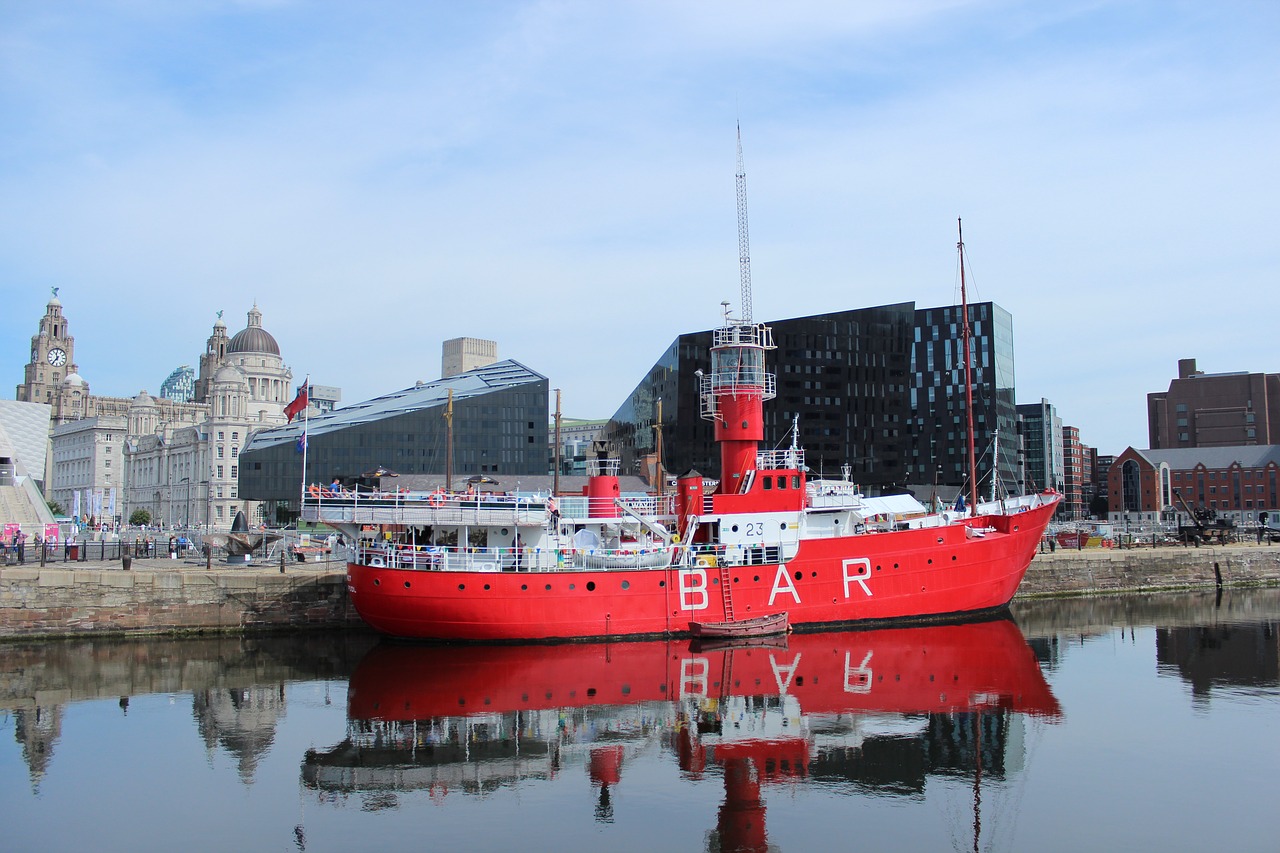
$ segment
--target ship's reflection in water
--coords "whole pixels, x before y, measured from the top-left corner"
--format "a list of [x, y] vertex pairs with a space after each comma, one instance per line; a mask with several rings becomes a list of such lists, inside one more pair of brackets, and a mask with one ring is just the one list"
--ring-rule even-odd
[[836, 633], [798, 634], [753, 644], [712, 646], [673, 641], [498, 647], [432, 647], [384, 644], [371, 649], [350, 676], [347, 737], [331, 749], [307, 751], [302, 767], [302, 783], [326, 801], [358, 797], [364, 809], [395, 808], [403, 798], [424, 796], [442, 805], [509, 786], [585, 773], [590, 779], [596, 821], [614, 820], [614, 792], [625, 786], [628, 762], [657, 750], [669, 760], [673, 786], [720, 776], [725, 793], [706, 843], [713, 850], [767, 850], [766, 801], [770, 786], [820, 785], [892, 794], [921, 792], [929, 774], [962, 775], [973, 784], [973, 830], [978, 841], [982, 782], [1016, 770], [1025, 715], [1056, 722], [1062, 712], [1027, 641], [1011, 621], [977, 623]]

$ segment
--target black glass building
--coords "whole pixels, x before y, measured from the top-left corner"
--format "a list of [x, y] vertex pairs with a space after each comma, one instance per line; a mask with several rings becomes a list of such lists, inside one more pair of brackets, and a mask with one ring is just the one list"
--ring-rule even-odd
[[381, 466], [404, 475], [446, 473], [449, 432], [444, 414], [452, 391], [453, 430], [452, 472], [454, 476], [547, 474], [549, 384], [547, 378], [514, 361], [504, 360], [470, 371], [420, 385], [284, 426], [255, 433], [240, 454], [239, 491], [241, 498], [296, 504], [304, 478], [299, 443], [305, 426], [307, 434], [306, 483], [327, 483], [335, 477], [349, 480]]
[[[839, 477], [847, 464], [854, 480], [871, 491], [933, 485], [961, 486], [965, 475], [966, 434], [962, 345], [958, 327], [959, 307], [920, 309], [909, 302], [769, 322], [778, 349], [767, 354], [767, 369], [777, 375], [777, 398], [765, 404], [765, 444], [770, 447], [788, 446], [794, 418], [809, 467], [816, 476]], [[623, 471], [636, 472], [643, 457], [654, 452], [654, 423], [661, 398], [664, 465], [669, 474], [679, 474], [694, 469], [709, 477], [719, 477], [719, 456], [713, 442], [713, 425], [699, 416], [697, 371], [709, 371], [710, 330], [682, 335], [673, 342], [612, 417], [605, 434], [623, 458]], [[980, 481], [989, 486], [993, 459], [998, 459], [1003, 486], [1016, 490], [1017, 452], [1012, 317], [992, 302], [969, 305], [973, 341], [975, 437]], [[995, 454], [991, 444], [997, 427], [1000, 431], [1000, 452]]]

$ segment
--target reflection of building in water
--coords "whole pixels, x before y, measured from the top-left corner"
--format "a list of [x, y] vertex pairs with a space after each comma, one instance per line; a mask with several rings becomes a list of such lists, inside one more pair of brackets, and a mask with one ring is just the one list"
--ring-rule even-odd
[[33, 791], [37, 791], [52, 758], [53, 748], [61, 734], [61, 704], [46, 706], [39, 705], [14, 711], [15, 739], [22, 747], [23, 759], [27, 766]]
[[302, 783], [326, 796], [360, 795], [366, 809], [395, 807], [395, 794], [424, 792], [434, 800], [461, 793], [485, 795], [525, 780], [553, 780], [569, 766], [586, 765], [596, 786], [618, 783], [602, 767], [598, 752], [602, 745], [621, 748], [622, 754], [610, 756], [619, 768], [626, 752], [648, 744], [670, 724], [657, 702], [633, 707], [596, 707], [503, 712], [473, 716], [441, 717], [395, 721], [355, 719], [349, 722], [346, 740], [331, 749], [307, 751], [302, 768]]
[[283, 684], [273, 685], [197, 691], [193, 694], [193, 714], [197, 721], [199, 730], [208, 750], [213, 751], [219, 744], [236, 758], [239, 775], [244, 783], [252, 782], [258, 760], [267, 752], [273, 742], [277, 723], [285, 711], [285, 693]]
[[1268, 622], [1257, 624], [1172, 628], [1156, 629], [1156, 651], [1158, 666], [1175, 670], [1181, 678], [1189, 684], [1197, 701], [1206, 701], [1213, 687], [1257, 688], [1262, 687], [1275, 688], [1280, 685], [1280, 623]]

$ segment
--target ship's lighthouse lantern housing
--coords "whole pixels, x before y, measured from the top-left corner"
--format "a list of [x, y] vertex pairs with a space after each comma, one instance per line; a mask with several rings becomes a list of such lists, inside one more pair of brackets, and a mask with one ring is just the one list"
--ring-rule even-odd
[[713, 344], [711, 350], [711, 372], [700, 377], [701, 417], [715, 421], [721, 413], [721, 398], [750, 395], [762, 401], [776, 398], [776, 376], [765, 371], [765, 351], [775, 349], [771, 328], [763, 324], [733, 324], [713, 331]]

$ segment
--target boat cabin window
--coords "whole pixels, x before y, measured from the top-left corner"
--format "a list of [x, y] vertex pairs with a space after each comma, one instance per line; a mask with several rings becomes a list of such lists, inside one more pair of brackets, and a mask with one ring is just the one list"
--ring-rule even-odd
[[771, 477], [767, 476], [763, 478], [763, 489], [767, 491], [772, 490], [773, 483]]
[[796, 474], [797, 475], [792, 475], [792, 487], [796, 489], [801, 489], [801, 480], [800, 475]]
[[779, 490], [785, 490], [787, 487], [787, 479], [786, 475], [780, 475], [777, 477], [778, 485]]

